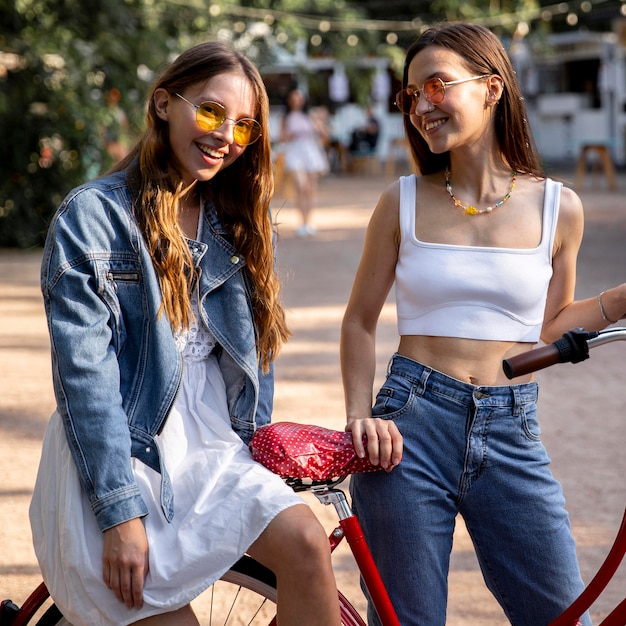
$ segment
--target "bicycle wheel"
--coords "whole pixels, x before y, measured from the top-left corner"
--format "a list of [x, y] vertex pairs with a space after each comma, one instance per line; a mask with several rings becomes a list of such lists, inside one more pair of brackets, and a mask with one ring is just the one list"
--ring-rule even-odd
[[63, 617], [56, 605], [52, 604], [36, 622], [35, 621], [36, 626], [70, 626], [68, 621]]
[[[202, 594], [192, 603], [202, 626], [275, 626], [276, 604], [276, 579], [272, 572], [250, 557], [244, 556], [212, 586]], [[15, 616], [15, 624], [38, 626], [71, 626], [50, 599], [43, 585], [31, 595], [31, 602], [27, 602]], [[339, 593], [342, 626], [366, 626], [357, 612], [343, 595]]]
[[212, 586], [194, 600], [192, 604], [202, 626], [270, 626], [275, 623], [276, 607], [276, 579], [272, 572], [250, 557], [244, 556], [238, 561]]
[[[275, 626], [276, 579], [272, 572], [250, 557], [244, 556], [218, 581], [198, 598], [193, 604], [201, 624], [209, 626]], [[365, 623], [346, 598], [338, 591], [342, 626], [365, 626]]]

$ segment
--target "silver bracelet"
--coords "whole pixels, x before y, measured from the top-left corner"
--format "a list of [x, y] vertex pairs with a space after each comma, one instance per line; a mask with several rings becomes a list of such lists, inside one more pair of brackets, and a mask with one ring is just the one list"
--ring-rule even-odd
[[598, 295], [598, 301], [601, 314], [604, 320], [608, 323], [612, 324], [617, 322], [617, 320], [614, 321], [609, 319], [604, 308], [602, 300], [602, 296], [604, 293], [604, 291]]

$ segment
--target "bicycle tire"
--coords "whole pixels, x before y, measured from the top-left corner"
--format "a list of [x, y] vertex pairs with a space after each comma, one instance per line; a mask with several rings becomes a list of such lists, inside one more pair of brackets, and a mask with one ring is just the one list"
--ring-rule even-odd
[[56, 626], [62, 624], [68, 624], [55, 604], [52, 604], [44, 613], [41, 617], [36, 623], [36, 626]]
[[[246, 555], [234, 564], [217, 582], [194, 601], [194, 607], [202, 624], [209, 626], [270, 626], [275, 625], [276, 604], [276, 578], [272, 571]], [[23, 616], [23, 624], [32, 624], [36, 626], [66, 626], [68, 623], [55, 605], [51, 604], [36, 621], [31, 621], [35, 615]], [[365, 622], [343, 594], [338, 591], [342, 626], [365, 626]]]
[[68, 623], [63, 618], [59, 610], [53, 602], [44, 583], [41, 583], [30, 595], [25, 601], [21, 607], [19, 607], [9, 599], [2, 602], [2, 610], [0, 614], [0, 626], [24, 626], [28, 625], [37, 626], [60, 626], [64, 624], [68, 626]]
[[[202, 598], [207, 596], [213, 600], [212, 594], [219, 588], [220, 593], [226, 593], [233, 601], [232, 608], [227, 601], [228, 609], [216, 621], [215, 613], [206, 622], [210, 626], [242, 625], [251, 626], [261, 625], [266, 626], [275, 626], [276, 579], [272, 571], [268, 569], [247, 555], [239, 560], [215, 585], [200, 596], [198, 602], [202, 603]], [[366, 626], [365, 622], [344, 595], [338, 591], [342, 626]], [[225, 591], [224, 585], [229, 585], [237, 588]], [[201, 624], [205, 623], [199, 614]], [[216, 611], [214, 603], [211, 610]], [[238, 620], [233, 622], [231, 618]]]
[[38, 590], [30, 596], [35, 599], [35, 604], [28, 604], [19, 609], [15, 606], [10, 613], [6, 612], [0, 616], [0, 626], [24, 626], [28, 625], [37, 626], [69, 626], [68, 622], [65, 620], [57, 607], [46, 593]]

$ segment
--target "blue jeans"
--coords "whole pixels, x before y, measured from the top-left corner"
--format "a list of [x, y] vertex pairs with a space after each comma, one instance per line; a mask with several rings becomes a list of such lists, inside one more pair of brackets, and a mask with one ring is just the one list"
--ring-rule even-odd
[[[381, 472], [355, 475], [350, 479], [353, 504], [402, 626], [444, 626], [446, 619], [447, 583], [455, 519], [460, 512], [472, 539], [485, 582], [514, 626], [546, 626], [578, 596], [583, 587], [562, 489], [549, 470], [550, 460], [542, 443], [536, 413], [537, 383], [492, 387], [478, 387], [447, 376], [397, 354], [391, 360], [387, 379], [377, 395], [373, 415], [394, 420], [404, 438], [403, 462], [390, 473]], [[368, 612], [370, 626], [380, 624], [371, 605]], [[591, 625], [586, 615], [582, 624]]]

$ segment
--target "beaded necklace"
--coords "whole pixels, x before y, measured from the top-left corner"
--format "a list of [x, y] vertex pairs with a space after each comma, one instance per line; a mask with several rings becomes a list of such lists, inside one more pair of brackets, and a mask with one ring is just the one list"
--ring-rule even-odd
[[453, 193], [450, 181], [450, 172], [449, 168], [446, 168], [445, 173], [445, 186], [455, 206], [463, 210], [466, 215], [475, 215], [492, 212], [492, 211], [505, 203], [510, 197], [515, 185], [517, 175], [517, 171], [512, 171], [512, 177], [508, 192], [506, 194], [502, 199], [493, 205], [483, 209], [479, 209], [471, 205], [467, 206], [462, 204], [455, 196]]

